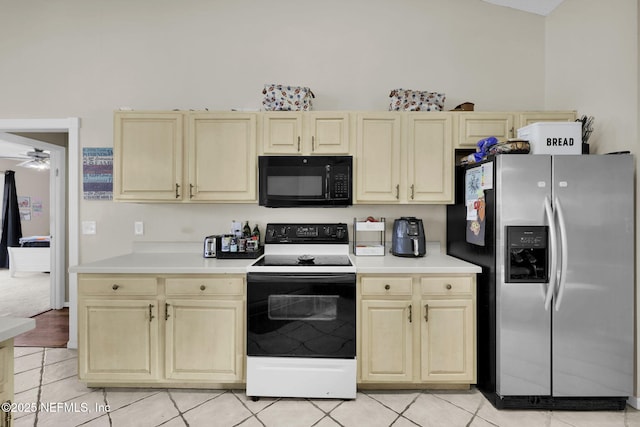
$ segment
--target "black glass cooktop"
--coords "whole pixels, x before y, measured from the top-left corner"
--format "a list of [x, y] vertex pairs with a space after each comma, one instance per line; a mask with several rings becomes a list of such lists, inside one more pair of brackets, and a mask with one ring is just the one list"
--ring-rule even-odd
[[333, 266], [353, 266], [348, 256], [342, 255], [266, 255], [253, 264], [255, 266]]

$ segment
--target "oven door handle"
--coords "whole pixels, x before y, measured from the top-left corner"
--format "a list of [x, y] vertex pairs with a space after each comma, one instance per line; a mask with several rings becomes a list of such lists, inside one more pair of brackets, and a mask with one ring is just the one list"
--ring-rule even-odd
[[335, 284], [347, 284], [351, 285], [355, 284], [355, 273], [343, 273], [307, 274], [295, 274], [295, 275], [284, 273], [249, 273], [247, 277], [247, 283], [290, 283], [294, 282], [313, 283], [317, 282]]

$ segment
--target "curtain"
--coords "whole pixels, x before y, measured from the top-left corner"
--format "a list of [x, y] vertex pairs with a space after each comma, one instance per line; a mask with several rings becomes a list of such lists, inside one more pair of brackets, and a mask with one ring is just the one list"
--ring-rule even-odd
[[19, 246], [19, 240], [22, 236], [21, 223], [15, 181], [15, 172], [9, 170], [5, 172], [2, 218], [2, 236], [0, 242], [0, 268], [9, 268], [9, 260], [7, 247]]

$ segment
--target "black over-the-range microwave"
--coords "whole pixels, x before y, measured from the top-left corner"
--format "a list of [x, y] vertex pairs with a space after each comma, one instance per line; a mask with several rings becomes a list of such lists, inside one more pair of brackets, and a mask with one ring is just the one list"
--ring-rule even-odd
[[352, 204], [352, 179], [353, 161], [352, 156], [259, 156], [259, 205], [269, 207], [307, 207], [311, 206], [328, 207], [348, 206]]

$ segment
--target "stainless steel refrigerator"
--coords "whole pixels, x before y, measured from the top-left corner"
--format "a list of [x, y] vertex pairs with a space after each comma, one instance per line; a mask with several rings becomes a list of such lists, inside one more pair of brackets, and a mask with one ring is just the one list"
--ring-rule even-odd
[[634, 364], [634, 160], [631, 154], [605, 155], [532, 155], [512, 154], [496, 156], [494, 160], [458, 169], [456, 173], [456, 204], [447, 208], [447, 249], [449, 254], [480, 265], [483, 269], [478, 281], [478, 387], [497, 408], [598, 409], [623, 409], [633, 390]]

